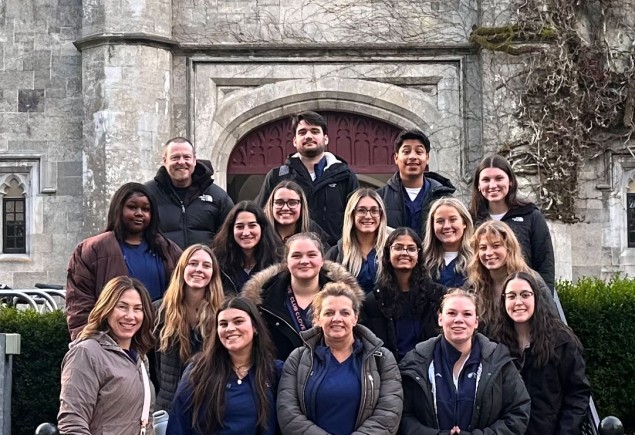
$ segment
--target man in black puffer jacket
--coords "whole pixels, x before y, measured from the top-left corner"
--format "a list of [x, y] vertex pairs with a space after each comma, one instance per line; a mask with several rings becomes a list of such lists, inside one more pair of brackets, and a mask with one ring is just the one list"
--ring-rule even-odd
[[425, 235], [425, 223], [431, 205], [436, 199], [454, 194], [455, 189], [450, 180], [434, 172], [425, 171], [429, 161], [430, 153], [430, 142], [427, 136], [421, 131], [417, 129], [403, 131], [396, 139], [394, 158], [398, 171], [388, 180], [387, 185], [377, 190], [378, 194], [382, 197], [386, 210], [388, 226], [395, 228], [405, 226], [410, 227], [423, 239]]
[[212, 181], [213, 169], [196, 159], [194, 146], [188, 139], [176, 137], [167, 141], [163, 149], [163, 165], [158, 171], [154, 179], [146, 183], [158, 205], [160, 231], [183, 249], [198, 242], [209, 245], [234, 204], [226, 192]]

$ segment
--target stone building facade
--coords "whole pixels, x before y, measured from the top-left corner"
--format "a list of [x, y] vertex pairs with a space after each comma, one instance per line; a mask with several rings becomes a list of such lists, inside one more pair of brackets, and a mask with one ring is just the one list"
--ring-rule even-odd
[[[215, 170], [215, 182], [225, 188], [239, 172], [231, 155], [245, 136], [302, 109], [339, 113], [389, 124], [396, 129], [418, 127], [428, 131], [433, 145], [431, 169], [449, 176], [467, 200], [472, 169], [483, 154], [494, 150], [515, 131], [500, 119], [501, 108], [512, 104], [497, 94], [496, 84], [514, 71], [510, 60], [479, 51], [467, 41], [473, 26], [505, 22], [507, 1], [479, 0], [372, 1], [362, 5], [346, 0], [197, 0], [120, 0], [6, 0], [0, 7], [0, 198], [11, 210], [3, 210], [3, 251], [0, 255], [0, 281], [16, 288], [32, 286], [36, 282], [64, 283], [66, 262], [76, 242], [103, 229], [110, 197], [123, 182], [150, 180], [159, 165], [162, 142], [174, 135], [186, 135], [196, 143], [198, 157], [211, 160]], [[635, 248], [628, 249], [627, 190], [635, 191], [635, 157], [614, 155], [586, 166], [579, 204], [586, 221], [573, 226], [552, 223], [559, 274], [562, 278], [635, 271]], [[6, 245], [21, 229], [25, 233], [23, 249]], [[379, 184], [388, 175], [384, 172], [362, 177], [369, 184]], [[353, 148], [349, 150], [353, 167], [363, 156]], [[260, 153], [277, 152], [274, 145], [264, 143]], [[23, 221], [10, 235], [5, 230], [22, 217]], [[504, 66], [495, 72], [489, 65]], [[250, 182], [236, 177], [238, 184]]]

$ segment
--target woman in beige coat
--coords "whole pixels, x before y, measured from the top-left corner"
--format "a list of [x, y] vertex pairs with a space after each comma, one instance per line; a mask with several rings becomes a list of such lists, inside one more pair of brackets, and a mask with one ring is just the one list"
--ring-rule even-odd
[[[144, 378], [147, 373], [145, 354], [153, 347], [152, 329], [154, 322], [154, 313], [149, 296], [141, 281], [121, 275], [107, 283], [89, 316], [88, 323], [76, 341], [72, 343], [62, 363], [60, 406], [58, 417], [58, 428], [61, 435], [139, 435], [142, 428], [142, 417], [145, 393]], [[144, 417], [147, 422], [146, 434], [153, 435], [151, 411]]]

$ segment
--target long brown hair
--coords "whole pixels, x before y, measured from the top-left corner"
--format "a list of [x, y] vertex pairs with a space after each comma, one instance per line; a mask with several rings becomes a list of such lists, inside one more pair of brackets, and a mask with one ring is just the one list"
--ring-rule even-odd
[[132, 338], [130, 347], [135, 350], [140, 354], [144, 355], [154, 348], [154, 337], [152, 331], [155, 316], [150, 297], [147, 291], [141, 282], [137, 279], [126, 276], [120, 276], [112, 279], [107, 283], [101, 292], [96, 303], [89, 315], [87, 324], [79, 335], [79, 340], [84, 340], [90, 338], [100, 332], [107, 332], [110, 336], [110, 328], [108, 324], [108, 319], [125, 291], [130, 290], [134, 290], [138, 292], [142, 302], [143, 320], [139, 329]]
[[[189, 381], [193, 392], [192, 397], [192, 426], [198, 433], [212, 433], [224, 425], [226, 386], [228, 380], [233, 373], [233, 364], [228, 351], [222, 344], [216, 332], [205, 341], [203, 351], [194, 357]], [[244, 312], [250, 317], [254, 331], [251, 362], [254, 378], [253, 384], [256, 390], [257, 424], [260, 429], [264, 429], [267, 425], [268, 413], [268, 403], [267, 390], [275, 387], [274, 347], [266, 325], [252, 301], [242, 297], [234, 297], [225, 300], [217, 312], [215, 318], [215, 324], [217, 329], [219, 315], [222, 311], [233, 308]]]
[[181, 255], [173, 273], [170, 283], [164, 295], [159, 311], [157, 327], [163, 324], [160, 331], [155, 330], [155, 334], [159, 336], [159, 350], [166, 353], [173, 344], [178, 344], [181, 361], [186, 361], [191, 357], [192, 353], [190, 342], [190, 326], [187, 320], [186, 308], [184, 303], [185, 297], [185, 270], [192, 256], [201, 249], [210, 256], [213, 267], [212, 277], [205, 290], [203, 298], [198, 309], [197, 329], [204, 341], [210, 333], [212, 324], [216, 311], [224, 299], [224, 295], [219, 264], [211, 248], [201, 244], [195, 244], [186, 249]]
[[305, 193], [297, 183], [291, 180], [283, 180], [274, 187], [264, 207], [264, 211], [267, 218], [277, 233], [278, 229], [278, 224], [275, 218], [274, 205], [275, 193], [281, 189], [287, 189], [297, 194], [300, 199], [300, 206], [301, 208], [299, 217], [295, 224], [295, 233], [306, 232], [310, 231], [310, 219], [309, 208]]

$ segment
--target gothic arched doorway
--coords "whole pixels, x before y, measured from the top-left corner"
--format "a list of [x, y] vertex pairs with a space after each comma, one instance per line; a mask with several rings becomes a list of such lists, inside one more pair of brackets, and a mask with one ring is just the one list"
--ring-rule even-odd
[[[323, 111], [328, 127], [329, 144], [327, 149], [347, 161], [360, 178], [360, 185], [377, 186], [382, 185], [395, 170], [393, 158], [393, 142], [402, 129], [387, 122], [355, 113], [328, 111]], [[283, 164], [287, 156], [295, 151], [292, 143], [291, 118], [282, 118], [260, 126], [243, 136], [233, 150], [229, 157], [227, 190], [234, 201], [255, 198], [267, 172], [272, 168]]]

